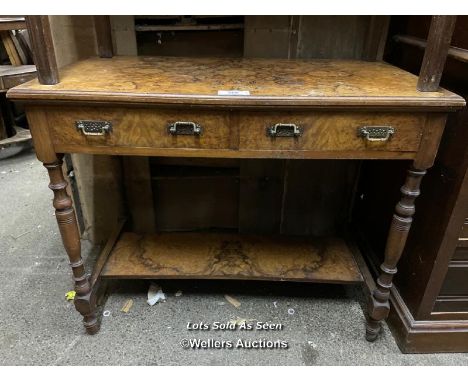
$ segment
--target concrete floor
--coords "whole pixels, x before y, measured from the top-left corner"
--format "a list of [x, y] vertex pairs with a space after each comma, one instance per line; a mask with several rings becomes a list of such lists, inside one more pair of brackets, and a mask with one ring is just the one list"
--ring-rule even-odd
[[[95, 336], [85, 335], [80, 318], [72, 303], [65, 301], [64, 294], [72, 288], [71, 274], [55, 221], [46, 171], [36, 159], [33, 152], [27, 152], [0, 162], [0, 279], [0, 364], [5, 365], [468, 365], [468, 354], [403, 355], [399, 350], [386, 325], [381, 338], [373, 344], [364, 340], [364, 318], [362, 308], [362, 295], [358, 287], [273, 283], [172, 281], [160, 282], [168, 297], [167, 302], [150, 307], [146, 302], [147, 282], [117, 282], [112, 285], [113, 290], [103, 309], [111, 314], [103, 318], [101, 331]], [[201, 350], [183, 349], [179, 343], [186, 338], [235, 340], [239, 338], [254, 339], [286, 340], [290, 346], [287, 350], [245, 349]], [[284, 330], [267, 332], [255, 331], [213, 331], [193, 332], [186, 329], [188, 322], [225, 322], [240, 318], [284, 324]], [[96, 254], [87, 242], [83, 242], [83, 256], [88, 259]], [[226, 301], [223, 294], [230, 294], [242, 303], [237, 309]], [[133, 299], [133, 306], [127, 315], [120, 311], [123, 304], [129, 298]], [[174, 296], [177, 290], [184, 291], [181, 297]]]

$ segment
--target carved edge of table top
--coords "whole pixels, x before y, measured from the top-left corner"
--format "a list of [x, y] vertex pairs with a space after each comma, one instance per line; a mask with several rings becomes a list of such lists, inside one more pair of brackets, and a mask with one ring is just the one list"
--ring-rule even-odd
[[59, 94], [51, 92], [37, 91], [14, 88], [8, 91], [7, 96], [10, 100], [38, 104], [76, 104], [101, 105], [105, 104], [112, 105], [130, 105], [134, 104], [160, 106], [169, 105], [182, 107], [187, 106], [199, 106], [231, 108], [266, 108], [273, 107], [296, 108], [328, 108], [332, 109], [339, 108], [350, 109], [354, 108], [375, 109], [392, 109], [397, 108], [398, 110], [417, 109], [440, 111], [454, 111], [462, 108], [467, 104], [462, 97], [454, 96], [441, 97], [432, 99], [423, 99], [415, 97], [316, 97], [288, 97], [248, 96], [244, 97], [228, 98], [221, 96], [135, 93], [130, 94], [123, 92], [106, 93], [92, 92], [80, 92], [78, 96], [74, 91], [64, 91]]

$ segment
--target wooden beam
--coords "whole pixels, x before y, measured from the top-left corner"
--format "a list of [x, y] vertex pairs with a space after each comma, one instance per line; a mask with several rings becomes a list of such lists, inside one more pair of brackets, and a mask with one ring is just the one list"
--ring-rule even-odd
[[135, 25], [135, 31], [139, 32], [178, 31], [201, 31], [226, 30], [241, 30], [245, 27], [243, 23], [237, 23], [235, 24], [222, 24], [200, 25], [145, 25]]
[[103, 58], [111, 58], [113, 55], [112, 32], [111, 31], [110, 16], [101, 16], [94, 16], [94, 21], [96, 36], [99, 57]]
[[9, 58], [11, 65], [16, 66], [22, 65], [23, 63], [15, 45], [10, 31], [0, 31], [0, 34], [2, 42]]
[[427, 43], [419, 77], [417, 88], [419, 91], [426, 92], [437, 91], [442, 75], [456, 21], [456, 16], [433, 16], [432, 19], [428, 37]]
[[33, 52], [34, 60], [37, 70], [39, 82], [42, 84], [49, 85], [57, 84], [59, 81], [59, 76], [56, 59], [52, 37], [48, 16], [26, 16], [26, 21]]
[[[395, 35], [393, 38], [394, 41], [423, 49], [425, 49], [427, 45], [426, 40], [411, 36], [403, 35]], [[468, 62], [468, 50], [466, 49], [458, 48], [451, 45], [448, 50], [448, 56], [456, 60], [463, 62]]]

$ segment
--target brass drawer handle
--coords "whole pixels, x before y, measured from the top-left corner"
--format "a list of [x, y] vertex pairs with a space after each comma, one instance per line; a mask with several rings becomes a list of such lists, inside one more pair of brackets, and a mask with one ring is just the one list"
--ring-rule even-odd
[[83, 120], [79, 120], [75, 122], [75, 124], [77, 130], [82, 132], [84, 135], [91, 136], [102, 136], [108, 133], [112, 132], [112, 123], [109, 121], [101, 121]]
[[378, 142], [388, 141], [392, 137], [396, 130], [392, 127], [386, 126], [366, 126], [358, 128], [357, 133], [358, 137], [365, 138], [367, 141], [374, 142], [380, 141]]
[[296, 125], [297, 124], [287, 123], [278, 123], [274, 125], [266, 128], [266, 132], [267, 136], [272, 137], [300, 137], [302, 134], [302, 128]]
[[189, 122], [183, 121], [178, 121], [173, 123], [169, 124], [168, 129], [169, 134], [174, 135], [201, 135], [203, 131], [203, 128], [198, 124], [197, 123], [188, 121]]

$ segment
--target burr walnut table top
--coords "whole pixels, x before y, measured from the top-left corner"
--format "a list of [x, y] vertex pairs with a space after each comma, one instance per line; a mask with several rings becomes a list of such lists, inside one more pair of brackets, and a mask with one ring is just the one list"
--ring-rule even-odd
[[[324, 107], [331, 106], [399, 107], [403, 108], [422, 107], [445, 109], [462, 107], [464, 103], [462, 98], [444, 89], [434, 92], [420, 92], [416, 90], [417, 76], [382, 62], [369, 62], [345, 60], [294, 60], [272, 59], [194, 58], [170, 57], [119, 56], [111, 58], [90, 58], [61, 69], [60, 83], [53, 85], [41, 85], [36, 79], [9, 91], [9, 97], [18, 100], [103, 102], [129, 103], [214, 105], [231, 107], [280, 106]], [[218, 91], [233, 91], [248, 91], [250, 95], [218, 95]]]

